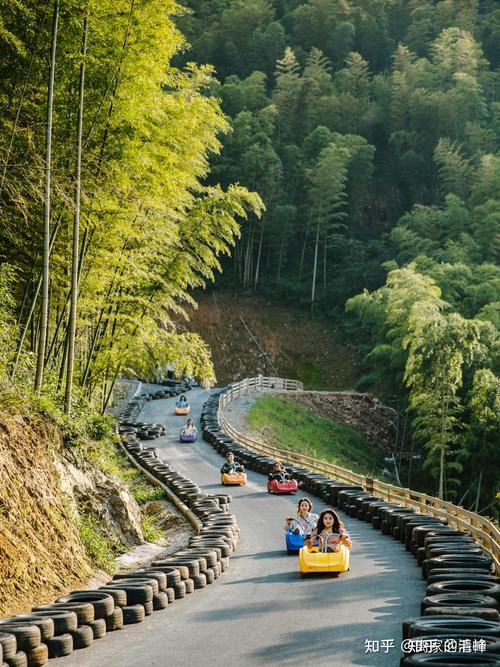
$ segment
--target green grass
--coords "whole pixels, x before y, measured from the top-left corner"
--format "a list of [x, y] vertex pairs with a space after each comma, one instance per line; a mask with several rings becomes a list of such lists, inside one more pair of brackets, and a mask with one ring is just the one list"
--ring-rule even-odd
[[295, 368], [296, 372], [294, 376], [301, 380], [304, 386], [305, 387], [312, 390], [320, 390], [325, 388], [325, 384], [320, 371], [313, 362], [305, 360], [296, 361]]
[[258, 397], [248, 414], [248, 423], [253, 430], [258, 431], [265, 442], [277, 447], [321, 459], [362, 474], [378, 477], [383, 466], [383, 454], [367, 444], [363, 436], [352, 429], [321, 417], [306, 408], [287, 400], [271, 396]]
[[102, 524], [96, 517], [89, 513], [89, 508], [85, 506], [79, 506], [78, 527], [81, 539], [88, 553], [97, 567], [108, 572], [112, 572], [116, 570], [116, 563], [115, 559], [117, 555], [124, 552], [124, 547], [118, 542], [117, 538], [111, 537]]

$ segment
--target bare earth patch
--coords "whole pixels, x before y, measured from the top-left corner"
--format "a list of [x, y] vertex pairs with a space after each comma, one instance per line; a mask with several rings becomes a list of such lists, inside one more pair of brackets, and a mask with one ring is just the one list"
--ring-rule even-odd
[[230, 292], [219, 291], [197, 294], [198, 309], [188, 310], [190, 322], [179, 322], [180, 327], [200, 334], [210, 345], [218, 382], [224, 384], [260, 374], [274, 375], [271, 366], [266, 364], [259, 350], [245, 329], [240, 319], [242, 317], [268, 354], [279, 376], [298, 379], [304, 382], [306, 388], [340, 390], [352, 388], [361, 373], [359, 369], [359, 354], [355, 348], [340, 341], [340, 336], [331, 321], [317, 317], [312, 318], [307, 312], [289, 305], [280, 305], [253, 294], [239, 294], [235, 298]]

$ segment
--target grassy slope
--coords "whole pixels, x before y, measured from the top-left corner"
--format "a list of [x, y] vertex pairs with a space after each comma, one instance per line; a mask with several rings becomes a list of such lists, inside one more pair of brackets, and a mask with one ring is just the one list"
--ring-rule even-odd
[[354, 430], [318, 416], [308, 409], [277, 397], [263, 396], [258, 398], [250, 410], [247, 419], [252, 430], [257, 431], [265, 441], [283, 449], [294, 451], [328, 461], [361, 474], [379, 476], [383, 463], [383, 454], [370, 447], [361, 435]]

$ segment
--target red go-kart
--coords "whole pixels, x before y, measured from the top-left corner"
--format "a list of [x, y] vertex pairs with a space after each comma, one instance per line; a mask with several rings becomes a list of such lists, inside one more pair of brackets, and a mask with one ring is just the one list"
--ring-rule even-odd
[[281, 480], [273, 479], [269, 480], [268, 478], [267, 485], [267, 489], [269, 493], [274, 494], [292, 494], [297, 492], [298, 488], [298, 484], [297, 480], [291, 479], [285, 479]]

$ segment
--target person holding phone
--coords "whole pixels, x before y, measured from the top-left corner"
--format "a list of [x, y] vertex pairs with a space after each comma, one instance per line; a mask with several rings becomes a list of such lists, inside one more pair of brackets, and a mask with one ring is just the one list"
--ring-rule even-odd
[[308, 540], [309, 547], [319, 546], [321, 550], [328, 552], [334, 552], [338, 550], [340, 543], [351, 549], [352, 544], [347, 531], [334, 510], [330, 508], [326, 508], [321, 513], [318, 519], [316, 527], [312, 531]]

